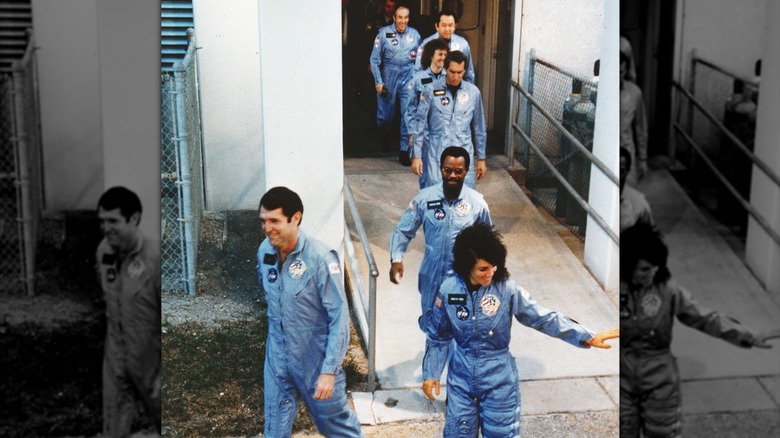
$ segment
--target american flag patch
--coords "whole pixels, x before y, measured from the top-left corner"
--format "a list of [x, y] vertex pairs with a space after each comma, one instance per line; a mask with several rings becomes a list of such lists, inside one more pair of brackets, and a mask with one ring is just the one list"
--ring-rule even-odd
[[441, 296], [437, 296], [436, 300], [435, 301], [435, 306], [437, 307], [441, 307], [443, 303]]

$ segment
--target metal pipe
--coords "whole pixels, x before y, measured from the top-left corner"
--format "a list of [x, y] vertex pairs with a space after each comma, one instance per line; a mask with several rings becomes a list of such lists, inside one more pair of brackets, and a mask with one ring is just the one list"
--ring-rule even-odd
[[691, 94], [675, 81], [673, 81], [673, 85], [682, 92], [685, 97], [694, 105], [742, 152], [750, 158], [752, 162], [770, 178], [774, 183], [780, 187], [780, 177], [767, 165], [759, 158], [730, 131], [695, 99]]
[[674, 123], [674, 127], [700, 156], [717, 178], [736, 199], [770, 236], [776, 243], [780, 245], [780, 235], [774, 230], [771, 227], [764, 217], [757, 211], [753, 207], [747, 200], [745, 200], [718, 169], [696, 142], [690, 137], [678, 123]]
[[535, 49], [532, 49], [532, 62], [536, 62], [562, 74], [574, 79], [580, 80], [584, 84], [590, 85], [592, 87], [597, 88], [598, 84], [591, 79], [584, 77], [577, 73], [571, 70], [553, 64], [535, 55]]
[[[354, 221], [356, 229], [365, 253], [369, 269], [369, 312], [368, 320], [369, 324], [368, 333], [368, 391], [373, 393], [375, 386], [376, 339], [376, 317], [377, 313], [376, 302], [376, 278], [379, 276], [377, 267], [363, 224], [347, 179], [344, 177], [344, 193]], [[348, 234], [346, 234], [344, 239], [348, 238]], [[363, 333], [364, 339], [366, 334]]]
[[538, 147], [537, 147], [526, 133], [522, 131], [518, 125], [513, 124], [513, 128], [523, 137], [539, 156], [560, 184], [564, 186], [574, 199], [598, 224], [619, 247], [619, 238], [615, 233], [594, 209], [585, 201], [584, 201], [568, 182], [557, 170]]
[[692, 56], [693, 62], [701, 63], [705, 65], [710, 68], [733, 78], [738, 79], [747, 84], [751, 85], [755, 87], [759, 87], [759, 83], [752, 79], [747, 79], [732, 72], [722, 67], [716, 65], [710, 62], [696, 56]]
[[176, 123], [178, 127], [178, 132], [175, 139], [179, 153], [179, 159], [177, 164], [179, 176], [177, 183], [181, 189], [182, 205], [180, 221], [185, 230], [185, 246], [186, 256], [185, 269], [187, 293], [191, 296], [196, 296], [196, 276], [195, 269], [196, 257], [192, 214], [191, 185], [189, 151], [189, 134], [186, 117], [186, 86], [185, 81], [186, 69], [183, 62], [176, 62], [173, 66], [174, 75], [176, 110]]
[[601, 160], [596, 157], [584, 146], [567, 130], [554, 118], [525, 90], [518, 84], [514, 82], [512, 82], [513, 86], [519, 90], [539, 111], [542, 115], [550, 121], [556, 128], [559, 131], [583, 153], [597, 168], [615, 184], [619, 186], [619, 179]]
[[17, 208], [17, 216], [18, 230], [21, 240], [20, 248], [22, 252], [20, 259], [20, 266], [22, 270], [22, 281], [25, 292], [29, 296], [34, 295], [35, 252], [35, 244], [32, 231], [32, 220], [31, 199], [29, 185], [28, 135], [26, 131], [26, 124], [24, 86], [24, 67], [21, 61], [15, 61], [12, 68], [13, 86], [13, 99], [14, 137], [11, 139], [15, 146], [16, 158], [16, 187], [17, 205], [21, 205], [21, 209]]

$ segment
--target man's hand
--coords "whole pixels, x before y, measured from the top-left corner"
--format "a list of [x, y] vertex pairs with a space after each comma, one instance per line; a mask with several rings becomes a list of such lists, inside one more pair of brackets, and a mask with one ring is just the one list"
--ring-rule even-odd
[[435, 388], [436, 395], [440, 395], [440, 380], [424, 380], [422, 385], [422, 389], [424, 393], [430, 400], [434, 401], [435, 399], [434, 395], [433, 395], [431, 390]]
[[585, 342], [586, 345], [593, 347], [607, 349], [611, 348], [611, 345], [605, 343], [606, 340], [620, 337], [619, 336], [619, 329], [612, 329], [607, 331], [598, 333], [591, 339]]
[[776, 338], [780, 338], [780, 329], [776, 330], [773, 330], [756, 334], [753, 340], [752, 345], [754, 347], [767, 349], [772, 348], [772, 345], [767, 343], [768, 340]]
[[479, 159], [481, 160], [477, 160], [477, 168], [476, 166], [477, 174], [477, 179], [480, 180], [485, 175], [487, 170], [486, 161], [485, 159]]
[[414, 157], [416, 158], [412, 158], [411, 167], [412, 173], [413, 173], [418, 176], [422, 176], [423, 170], [422, 162], [421, 158]]
[[375, 87], [377, 94], [381, 94], [381, 92], [383, 88], [383, 84], [375, 84]]
[[402, 262], [393, 262], [391, 266], [389, 274], [391, 282], [395, 284], [399, 284], [402, 277], [403, 277], [404, 268]]
[[333, 393], [335, 378], [335, 374], [320, 374], [317, 380], [315, 392], [313, 398], [316, 400], [325, 400], [331, 397]]

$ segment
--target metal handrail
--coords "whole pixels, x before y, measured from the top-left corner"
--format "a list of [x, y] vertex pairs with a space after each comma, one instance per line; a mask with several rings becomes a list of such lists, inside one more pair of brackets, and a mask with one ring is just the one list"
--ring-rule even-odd
[[511, 126], [523, 137], [539, 156], [542, 161], [548, 168], [561, 185], [565, 188], [578, 204], [589, 214], [617, 245], [619, 245], [619, 238], [606, 222], [576, 191], [557, 170], [553, 164], [548, 160], [539, 147], [535, 145], [528, 135], [514, 122]]
[[550, 121], [553, 125], [559, 131], [590, 161], [606, 176], [615, 184], [619, 186], [619, 179], [601, 160], [596, 157], [570, 132], [566, 129], [553, 117], [520, 85], [513, 81], [512, 86], [522, 93], [542, 115]]
[[776, 173], [762, 160], [745, 145], [713, 115], [698, 102], [694, 96], [693, 96], [677, 82], [673, 80], [673, 86], [679, 90], [683, 95], [701, 111], [703, 115], [707, 118], [743, 153], [765, 174], [777, 185], [780, 186], [780, 176]]
[[[345, 176], [344, 181], [344, 195], [346, 199], [359, 237], [364, 250], [369, 270], [369, 292], [368, 319], [366, 323], [365, 308], [362, 298], [362, 287], [358, 277], [358, 291], [352, 291], [353, 302], [360, 301], [358, 316], [363, 339], [367, 341], [368, 368], [367, 385], [368, 392], [373, 392], [375, 388], [376, 335], [376, 287], [378, 274], [378, 268], [365, 231], [355, 200], [348, 182]], [[345, 232], [344, 241], [352, 263], [353, 272], [358, 273], [357, 262], [349, 233], [345, 223]]]
[[689, 134], [685, 132], [682, 126], [674, 122], [674, 127], [692, 147], [702, 159], [703, 161], [710, 169], [716, 177], [757, 222], [770, 236], [776, 243], [780, 245], [780, 235], [775, 231], [761, 214], [746, 200], [738, 192], [722, 173], [718, 170], [716, 166], [696, 142], [691, 138]]
[[696, 52], [692, 51], [692, 64], [700, 63], [714, 70], [724, 74], [733, 78], [741, 80], [743, 83], [758, 87], [759, 83], [753, 79], [744, 78], [724, 68], [714, 64], [697, 56]]

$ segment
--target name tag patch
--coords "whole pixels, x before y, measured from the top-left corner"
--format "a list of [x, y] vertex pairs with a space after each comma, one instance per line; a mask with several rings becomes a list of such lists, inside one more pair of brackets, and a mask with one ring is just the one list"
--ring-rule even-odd
[[438, 89], [433, 91], [433, 95], [438, 97], [439, 96], [445, 96], [446, 94], [446, 90], [444, 89]]
[[466, 304], [466, 298], [467, 298], [466, 294], [448, 294], [447, 299], [447, 303], [449, 304], [453, 304], [457, 305]]
[[264, 264], [273, 265], [276, 263], [276, 258], [275, 254], [270, 253], [266, 253], [264, 256], [263, 261]]
[[427, 209], [435, 209], [440, 208], [444, 205], [443, 204], [442, 200], [438, 200], [436, 201], [428, 201], [427, 204]]

